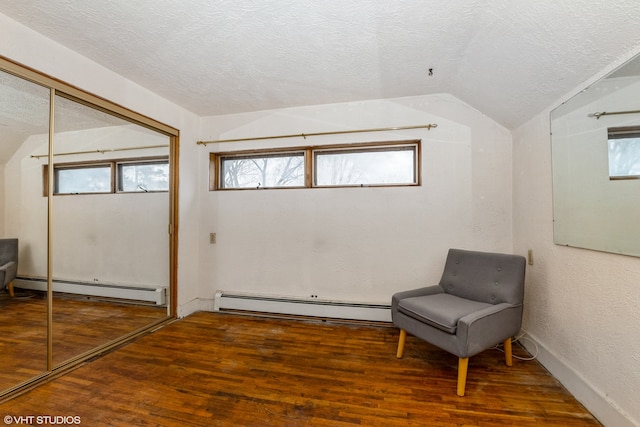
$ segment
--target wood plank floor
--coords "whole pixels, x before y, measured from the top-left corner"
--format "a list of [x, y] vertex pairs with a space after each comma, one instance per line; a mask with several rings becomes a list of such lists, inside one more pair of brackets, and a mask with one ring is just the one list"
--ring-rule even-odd
[[[55, 293], [53, 303], [53, 363], [57, 365], [71, 358], [166, 317], [168, 312], [162, 307], [136, 304], [127, 304], [115, 301], [98, 300]], [[0, 391], [22, 382], [46, 370], [47, 358], [47, 304], [43, 293], [26, 293], [28, 297], [10, 297], [5, 294], [0, 296]]]
[[[455, 395], [457, 358], [412, 337], [408, 337], [404, 359], [395, 359], [398, 332], [396, 328], [260, 318], [218, 313], [197, 313], [169, 325], [57, 379], [0, 405], [1, 416], [51, 415], [80, 417], [81, 425], [100, 426], [483, 426], [595, 426], [600, 425], [568, 392], [535, 361], [515, 361], [512, 368], [505, 367], [502, 352], [490, 350], [470, 359], [466, 397]], [[521, 348], [514, 346], [514, 355], [527, 356]]]

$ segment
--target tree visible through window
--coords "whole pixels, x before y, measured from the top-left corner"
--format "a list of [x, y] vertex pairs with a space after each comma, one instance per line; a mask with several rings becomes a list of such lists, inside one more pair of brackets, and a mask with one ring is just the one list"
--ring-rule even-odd
[[239, 156], [221, 157], [222, 181], [222, 188], [267, 188], [290, 187], [304, 187], [304, 153], [294, 153], [292, 154], [277, 154], [254, 156]]
[[169, 185], [169, 167], [168, 162], [164, 161], [158, 162], [118, 163], [118, 178], [119, 180], [118, 191], [125, 192], [132, 192], [141, 191], [145, 192], [154, 191], [168, 191]]
[[307, 187], [373, 186], [408, 185], [419, 185], [419, 153], [420, 141], [395, 141], [383, 143], [319, 146], [290, 148], [286, 150], [259, 150], [248, 152], [211, 153], [210, 160], [211, 177], [210, 190], [227, 189], [249, 189]]
[[315, 186], [341, 186], [410, 184], [415, 183], [415, 146], [408, 147], [397, 147], [373, 149], [344, 150], [332, 151], [317, 151], [315, 158], [315, 169], [316, 173]]

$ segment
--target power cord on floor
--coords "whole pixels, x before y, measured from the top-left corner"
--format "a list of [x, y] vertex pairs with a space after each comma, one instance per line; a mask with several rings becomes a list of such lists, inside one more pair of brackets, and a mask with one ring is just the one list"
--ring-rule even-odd
[[[527, 333], [525, 330], [521, 330], [520, 334], [512, 339], [512, 344], [518, 343], [527, 340], [531, 343], [534, 349], [534, 354], [530, 357], [523, 357], [515, 355], [512, 355], [513, 358], [524, 361], [528, 361], [535, 360], [538, 354], [538, 348], [536, 342], [530, 338], [526, 337]], [[491, 348], [499, 351], [504, 352], [503, 344], [499, 344]], [[521, 346], [526, 349], [524, 345]]]

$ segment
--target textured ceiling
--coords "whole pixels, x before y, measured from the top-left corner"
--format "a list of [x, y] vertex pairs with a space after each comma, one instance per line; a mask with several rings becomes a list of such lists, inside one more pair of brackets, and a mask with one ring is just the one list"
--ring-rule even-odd
[[350, 101], [418, 95], [445, 92], [454, 95], [510, 129], [520, 125], [640, 43], [640, 10], [637, 0], [535, 0], [476, 0], [454, 1], [428, 0], [123, 0], [0, 0], [0, 12], [201, 116]]

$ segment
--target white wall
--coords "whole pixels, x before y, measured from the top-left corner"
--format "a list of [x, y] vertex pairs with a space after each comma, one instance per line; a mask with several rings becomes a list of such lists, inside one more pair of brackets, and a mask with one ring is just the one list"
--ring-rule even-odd
[[[0, 214], [3, 214], [0, 217], [0, 236], [5, 237], [10, 237], [5, 234], [5, 225], [4, 216], [6, 203], [4, 195], [0, 199]], [[0, 188], [5, 188], [5, 166], [3, 163], [0, 167]]]
[[6, 230], [6, 237], [19, 238], [19, 255], [18, 274], [22, 276], [47, 277], [47, 229], [48, 225], [47, 212], [47, 198], [43, 196], [43, 161], [30, 158], [30, 155], [46, 153], [48, 149], [48, 135], [35, 135], [26, 139], [4, 166], [3, 180], [5, 184], [0, 192], [6, 206], [2, 220], [4, 226]]
[[[301, 189], [209, 192], [205, 185], [201, 186], [202, 205], [200, 253], [201, 296], [212, 299], [216, 290], [302, 297], [316, 295], [321, 299], [389, 304], [394, 291], [438, 283], [447, 249], [451, 247], [510, 252], [512, 247], [511, 222], [511, 140], [509, 131], [450, 95], [427, 96], [317, 106], [204, 118], [201, 139], [206, 140], [414, 125], [437, 124], [435, 129], [288, 139], [235, 143], [211, 144], [200, 148], [198, 169], [202, 172], [201, 183], [208, 183], [208, 160], [210, 152], [240, 149], [411, 139], [422, 139], [422, 186], [398, 188]], [[209, 245], [208, 232], [217, 232], [217, 244]]]
[[640, 407], [637, 400], [640, 395], [640, 285], [640, 262], [637, 258], [553, 245], [553, 225], [550, 128], [549, 113], [554, 105], [514, 131], [514, 251], [521, 253], [532, 248], [534, 256], [534, 266], [528, 266], [525, 300], [525, 313], [524, 326], [540, 348], [539, 360], [557, 378], [607, 426], [640, 426]]

